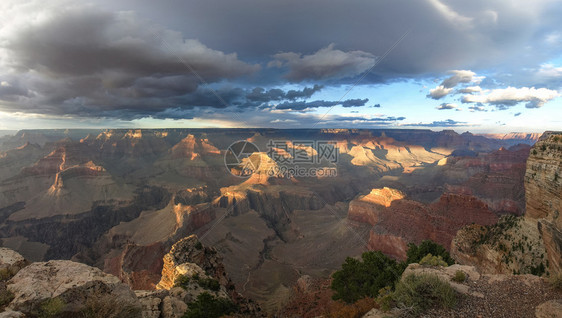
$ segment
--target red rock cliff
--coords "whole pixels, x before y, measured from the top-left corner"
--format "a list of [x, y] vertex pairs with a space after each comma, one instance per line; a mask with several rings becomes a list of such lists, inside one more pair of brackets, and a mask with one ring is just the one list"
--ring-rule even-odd
[[487, 204], [472, 196], [456, 194], [445, 194], [441, 196], [440, 200], [430, 205], [406, 199], [404, 194], [397, 190], [386, 188], [381, 189], [374, 189], [370, 194], [358, 197], [349, 204], [348, 219], [368, 223], [373, 225], [370, 236], [369, 247], [399, 259], [406, 259], [406, 244], [410, 242], [418, 243], [423, 240], [430, 239], [448, 248], [455, 234], [462, 226], [473, 223], [486, 225], [496, 223], [497, 217], [490, 209]]

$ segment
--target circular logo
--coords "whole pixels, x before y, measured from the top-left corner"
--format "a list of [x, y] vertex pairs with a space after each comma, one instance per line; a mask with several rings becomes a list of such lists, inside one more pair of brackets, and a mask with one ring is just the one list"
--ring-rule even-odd
[[226, 169], [233, 175], [239, 177], [246, 178], [250, 176], [259, 169], [260, 161], [259, 148], [251, 142], [244, 140], [234, 142], [230, 145], [225, 153], [224, 161]]

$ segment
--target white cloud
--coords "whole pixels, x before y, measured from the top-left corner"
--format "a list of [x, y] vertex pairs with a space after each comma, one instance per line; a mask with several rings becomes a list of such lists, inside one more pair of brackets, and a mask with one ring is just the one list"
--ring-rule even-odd
[[429, 89], [429, 94], [426, 96], [436, 100], [440, 99], [445, 96], [449, 94], [453, 89], [454, 88], [445, 88], [444, 86], [440, 85], [433, 89]]
[[[460, 84], [474, 84], [478, 85], [486, 77], [482, 76], [476, 76], [475, 72], [468, 70], [452, 70], [446, 73], [450, 74], [450, 76], [443, 80], [440, 85], [435, 88], [430, 90], [427, 96], [433, 99], [438, 100], [452, 92], [453, 88]], [[465, 87], [459, 90], [460, 93], [469, 93], [481, 91], [479, 86], [468, 86], [470, 87]]]
[[276, 119], [269, 122], [272, 123], [290, 123], [297, 122], [296, 120], [290, 119]]
[[479, 86], [470, 86], [458, 90], [459, 93], [469, 94], [477, 92], [481, 92], [482, 90], [483, 89]]
[[503, 89], [494, 89], [489, 91], [485, 91], [478, 95], [464, 95], [461, 99], [463, 103], [474, 103], [491, 104], [503, 109], [504, 108], [515, 105], [521, 102], [527, 102], [526, 107], [529, 108], [538, 108], [542, 106], [547, 102], [561, 95], [557, 91], [544, 88], [537, 89], [533, 87], [530, 88], [526, 87], [519, 88], [511, 87]]
[[479, 84], [484, 77], [482, 76], [476, 76], [476, 73], [469, 70], [452, 70], [447, 73], [452, 74], [452, 75], [444, 80], [441, 85], [447, 88], [451, 88], [456, 86], [460, 83], [472, 83]]
[[553, 79], [562, 78], [562, 67], [556, 67], [552, 64], [542, 64], [536, 75], [540, 78], [544, 78]]

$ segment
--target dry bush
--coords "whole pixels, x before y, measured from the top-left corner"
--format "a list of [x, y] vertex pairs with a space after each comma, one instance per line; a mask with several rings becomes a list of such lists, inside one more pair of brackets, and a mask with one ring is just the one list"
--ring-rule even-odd
[[326, 312], [326, 316], [330, 318], [360, 318], [372, 309], [375, 308], [379, 308], [374, 298], [363, 298], [352, 304], [347, 304], [342, 301], [338, 301], [333, 303]]

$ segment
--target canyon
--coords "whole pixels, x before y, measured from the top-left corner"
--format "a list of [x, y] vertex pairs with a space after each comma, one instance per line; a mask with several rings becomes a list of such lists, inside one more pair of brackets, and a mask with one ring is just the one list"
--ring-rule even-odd
[[[552, 181], [559, 166], [551, 162], [556, 145], [551, 138], [546, 149], [531, 153], [531, 146], [536, 140], [536, 135], [483, 136], [451, 131], [411, 130], [312, 129], [292, 130], [258, 129], [113, 129], [109, 130], [26, 130], [0, 139], [0, 241], [3, 246], [17, 251], [30, 261], [71, 260], [99, 268], [135, 289], [157, 290], [170, 263], [165, 257], [177, 242], [194, 233], [205, 246], [212, 246], [220, 256], [233, 286], [244, 296], [255, 300], [266, 310], [272, 312], [280, 308], [291, 293], [291, 287], [304, 275], [327, 278], [349, 256], [356, 256], [369, 249], [376, 249], [398, 259], [404, 259], [408, 244], [431, 238], [449, 249], [458, 231], [467, 225], [492, 226], [504, 215], [531, 215], [537, 219], [550, 260], [559, 253], [560, 225], [557, 214], [560, 204], [560, 178]], [[225, 167], [225, 156], [235, 141], [251, 142], [260, 151], [240, 161], [259, 160], [259, 168], [248, 178], [242, 178]], [[316, 143], [336, 145], [337, 160], [299, 163], [297, 159], [319, 155]], [[328, 176], [287, 175], [282, 168], [297, 168], [336, 169], [338, 175]], [[545, 197], [545, 201], [526, 200], [524, 182], [531, 188], [534, 181], [536, 186], [534, 198]], [[272, 160], [278, 154], [283, 156], [285, 164]], [[268, 144], [276, 142], [275, 150]]]

